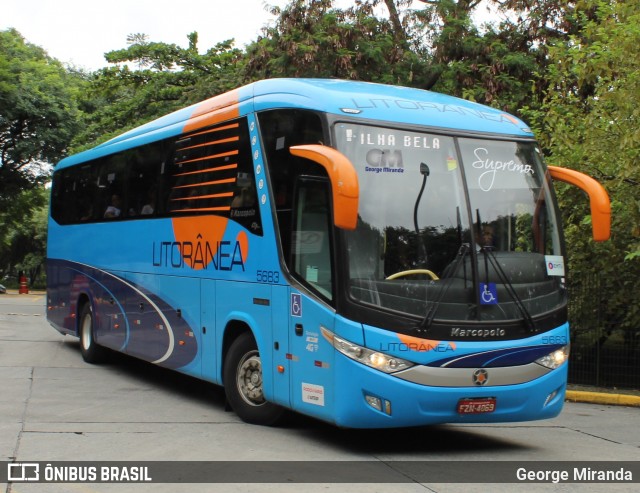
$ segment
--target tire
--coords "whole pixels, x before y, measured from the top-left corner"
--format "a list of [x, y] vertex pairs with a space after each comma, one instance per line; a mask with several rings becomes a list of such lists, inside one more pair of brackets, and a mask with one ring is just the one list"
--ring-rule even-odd
[[80, 341], [80, 349], [83, 360], [88, 363], [95, 364], [104, 361], [106, 350], [97, 344], [94, 338], [94, 332], [93, 313], [90, 303], [86, 302], [83, 306], [80, 315], [78, 330], [78, 333]]
[[227, 352], [224, 364], [223, 382], [228, 402], [236, 414], [247, 423], [270, 426], [275, 424], [284, 413], [284, 409], [279, 406], [269, 402], [264, 397], [263, 390], [262, 367], [260, 358], [256, 343], [251, 333], [245, 332], [235, 339]]

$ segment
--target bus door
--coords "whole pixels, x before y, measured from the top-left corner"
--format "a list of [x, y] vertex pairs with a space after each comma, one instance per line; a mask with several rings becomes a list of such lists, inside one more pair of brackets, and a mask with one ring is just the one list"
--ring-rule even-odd
[[[288, 314], [291, 289], [288, 285], [280, 285], [274, 284], [272, 288], [273, 319], [272, 326], [273, 349], [271, 354], [272, 362], [271, 366], [272, 370], [273, 386], [269, 399], [273, 402], [287, 407], [291, 407], [290, 377], [292, 353], [289, 352], [289, 346], [290, 320]], [[282, 278], [282, 274], [278, 272], [278, 281]], [[262, 368], [270, 368], [266, 363]], [[265, 393], [270, 390], [265, 388]]]
[[314, 416], [330, 418], [333, 411], [332, 384], [333, 348], [322, 340], [321, 327], [334, 331], [335, 312], [331, 307], [334, 296], [334, 287], [332, 251], [332, 224], [330, 210], [330, 186], [327, 178], [311, 177], [299, 177], [294, 192], [291, 258], [289, 268], [300, 286], [291, 288], [288, 304], [289, 316], [289, 348], [291, 395], [293, 408]]

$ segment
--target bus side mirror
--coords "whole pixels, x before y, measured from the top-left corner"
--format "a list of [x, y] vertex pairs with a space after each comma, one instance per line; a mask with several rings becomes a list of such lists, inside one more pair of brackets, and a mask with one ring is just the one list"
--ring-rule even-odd
[[335, 226], [343, 229], [352, 230], [356, 228], [358, 213], [359, 187], [357, 174], [352, 164], [347, 157], [333, 148], [321, 145], [301, 145], [291, 147], [290, 151], [292, 155], [311, 160], [326, 169], [331, 183], [334, 215], [333, 220]]
[[609, 195], [602, 185], [594, 179], [584, 174], [574, 170], [555, 166], [547, 166], [553, 179], [565, 182], [575, 186], [579, 188], [588, 194], [590, 200], [593, 234], [594, 241], [607, 241], [610, 237], [611, 210]]

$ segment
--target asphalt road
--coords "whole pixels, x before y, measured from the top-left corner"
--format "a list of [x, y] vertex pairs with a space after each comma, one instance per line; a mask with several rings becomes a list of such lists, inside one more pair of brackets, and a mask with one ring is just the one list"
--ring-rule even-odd
[[[232, 465], [221, 463], [234, 478], [231, 483], [182, 484], [36, 483], [15, 482], [0, 484], [6, 493], [37, 492], [169, 492], [186, 491], [343, 492], [411, 492], [528, 491], [638, 491], [639, 471], [634, 474], [634, 484], [504, 484], [463, 484], [454, 482], [465, 470], [485, 467], [490, 475], [495, 465], [507, 460], [534, 469], [533, 461], [595, 461], [613, 467], [626, 461], [640, 461], [640, 408], [568, 402], [562, 414], [553, 420], [499, 425], [447, 425], [407, 429], [370, 431], [341, 429], [293, 414], [284, 425], [272, 428], [245, 424], [226, 409], [221, 388], [115, 354], [106, 365], [88, 366], [80, 357], [77, 339], [61, 335], [49, 326], [44, 315], [45, 295], [0, 295], [0, 379], [3, 388], [0, 403], [0, 461], [44, 462], [69, 461], [126, 461], [137, 464], [146, 461], [233, 461]], [[298, 465], [303, 474], [309, 461], [322, 461], [320, 471], [308, 470], [312, 483], [296, 484], [295, 475], [286, 475], [282, 482], [252, 483], [269, 461]], [[393, 484], [372, 475], [373, 482], [363, 483], [368, 464], [388, 466], [390, 478], [395, 478], [404, 461], [439, 467], [435, 481], [409, 474]], [[345, 474], [352, 470], [354, 483], [345, 483]], [[558, 462], [557, 469], [565, 468], [565, 462]]]

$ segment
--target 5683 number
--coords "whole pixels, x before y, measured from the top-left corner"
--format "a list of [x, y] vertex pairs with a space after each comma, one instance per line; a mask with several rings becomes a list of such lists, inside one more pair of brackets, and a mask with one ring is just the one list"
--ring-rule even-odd
[[256, 270], [256, 281], [262, 283], [278, 283], [280, 279], [280, 274], [278, 271], [262, 270]]
[[567, 344], [568, 343], [567, 338], [566, 336], [548, 336], [542, 338], [542, 344], [547, 345], [563, 344]]

